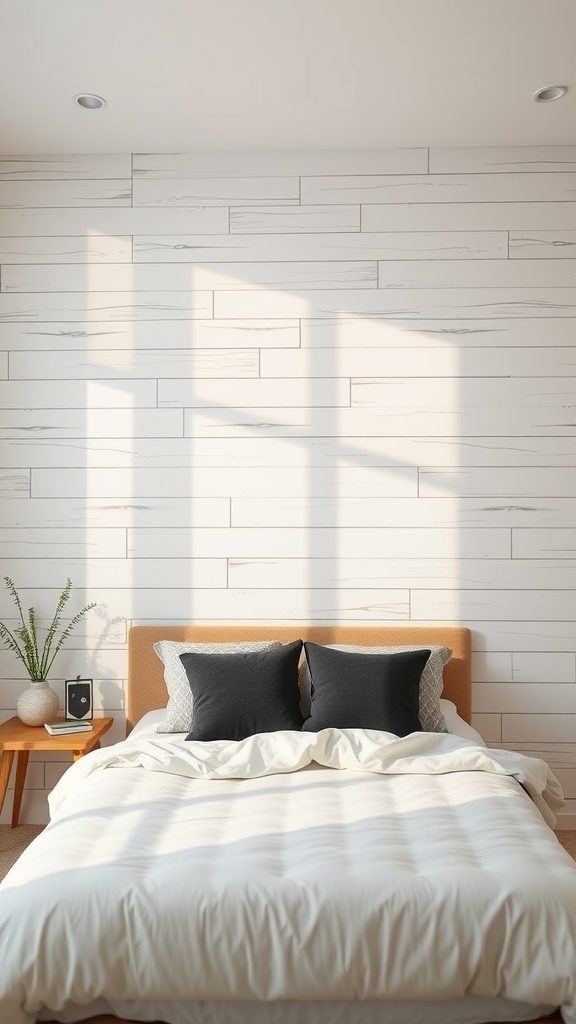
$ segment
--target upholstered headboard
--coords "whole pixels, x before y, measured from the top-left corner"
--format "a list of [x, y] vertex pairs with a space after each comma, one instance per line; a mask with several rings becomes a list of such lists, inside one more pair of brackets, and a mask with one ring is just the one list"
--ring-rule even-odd
[[461, 717], [469, 723], [471, 714], [471, 635], [467, 628], [459, 626], [441, 626], [407, 625], [389, 626], [337, 625], [331, 626], [309, 625], [221, 625], [168, 625], [134, 626], [129, 630], [128, 651], [128, 684], [126, 698], [127, 732], [147, 711], [166, 706], [168, 697], [164, 680], [163, 665], [153, 650], [153, 644], [162, 639], [184, 642], [221, 642], [275, 639], [285, 643], [298, 639], [323, 644], [336, 643], [366, 645], [437, 645], [450, 647], [454, 654], [444, 670], [444, 697], [454, 702]]

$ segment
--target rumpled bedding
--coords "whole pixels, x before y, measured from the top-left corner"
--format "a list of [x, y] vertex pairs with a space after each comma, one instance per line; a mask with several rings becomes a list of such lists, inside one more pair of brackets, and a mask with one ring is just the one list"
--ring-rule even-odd
[[257, 734], [240, 741], [186, 742], [157, 734], [134, 742], [129, 739], [80, 760], [68, 771], [49, 797], [51, 815], [55, 816], [69, 792], [84, 778], [104, 767], [133, 766], [200, 779], [253, 778], [296, 771], [314, 762], [328, 768], [356, 770], [380, 774], [441, 774], [458, 771], [480, 771], [512, 776], [524, 786], [551, 826], [555, 824], [555, 813], [564, 803], [561, 787], [545, 761], [505, 750], [490, 750], [462, 740], [449, 734], [414, 733], [402, 738], [381, 731], [325, 729], [317, 733], [308, 734], [290, 731]]
[[30, 1024], [41, 1010], [58, 1011], [98, 1000], [438, 1000], [499, 996], [536, 1005], [562, 1005], [566, 1022], [576, 1023], [576, 867], [548, 828], [563, 801], [560, 786], [545, 762], [508, 751], [489, 749], [447, 734], [415, 733], [401, 739], [382, 732], [329, 730], [315, 734], [292, 732], [261, 734], [239, 742], [189, 743], [180, 736], [145, 735], [87, 755], [69, 769], [50, 796], [51, 823], [0, 884], [0, 1021], [12, 1024]]

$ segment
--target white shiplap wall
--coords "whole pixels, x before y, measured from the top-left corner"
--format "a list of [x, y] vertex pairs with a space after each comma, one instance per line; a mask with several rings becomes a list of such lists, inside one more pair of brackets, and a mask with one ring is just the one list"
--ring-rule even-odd
[[[122, 736], [127, 624], [150, 621], [461, 621], [474, 629], [474, 721], [489, 742], [542, 754], [556, 767], [568, 797], [566, 828], [576, 813], [576, 348], [576, 147], [557, 149], [410, 150], [334, 153], [77, 156], [0, 158], [0, 547], [3, 575], [11, 574], [27, 603], [48, 614], [67, 575], [75, 584], [75, 605], [99, 603], [56, 662], [55, 685], [78, 672], [94, 676], [97, 706], [117, 717], [113, 739]], [[46, 793], [64, 769], [62, 762], [35, 760], [30, 767], [22, 819], [45, 821]], [[0, 652], [0, 716], [9, 718], [25, 680], [12, 656]], [[13, 615], [8, 597], [0, 594], [0, 619]]]

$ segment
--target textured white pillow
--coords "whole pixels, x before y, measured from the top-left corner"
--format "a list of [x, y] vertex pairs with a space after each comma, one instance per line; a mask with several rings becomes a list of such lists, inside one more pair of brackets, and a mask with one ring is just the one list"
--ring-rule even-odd
[[[351, 653], [375, 654], [391, 654], [430, 649], [431, 653], [427, 661], [421, 676], [419, 694], [419, 717], [423, 730], [429, 732], [448, 732], [440, 704], [440, 697], [443, 687], [443, 668], [452, 655], [452, 651], [445, 647], [421, 644], [404, 646], [379, 646], [327, 645], [333, 649]], [[300, 687], [302, 712], [306, 718], [310, 712], [310, 674], [305, 658], [301, 665]]]
[[154, 644], [154, 650], [164, 665], [164, 677], [169, 696], [166, 712], [165, 720], [156, 726], [157, 733], [190, 732], [193, 718], [193, 702], [191, 688], [184, 668], [180, 659], [180, 653], [231, 654], [267, 650], [282, 645], [279, 641], [222, 643], [189, 643], [163, 640]]
[[469, 739], [481, 746], [487, 746], [480, 733], [459, 716], [455, 704], [447, 699], [441, 699], [440, 704], [447, 726], [448, 732], [461, 738]]

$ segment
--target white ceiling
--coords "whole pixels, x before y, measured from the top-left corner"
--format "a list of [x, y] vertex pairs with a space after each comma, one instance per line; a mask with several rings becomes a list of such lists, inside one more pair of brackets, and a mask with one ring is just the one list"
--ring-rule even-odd
[[[568, 145], [576, 143], [576, 0], [0, 0], [0, 152], [6, 154], [147, 151], [291, 150], [473, 145]], [[534, 90], [552, 84], [569, 85], [565, 99], [546, 105], [533, 102]], [[89, 90], [107, 98], [105, 111], [84, 111], [73, 104], [73, 95]]]

